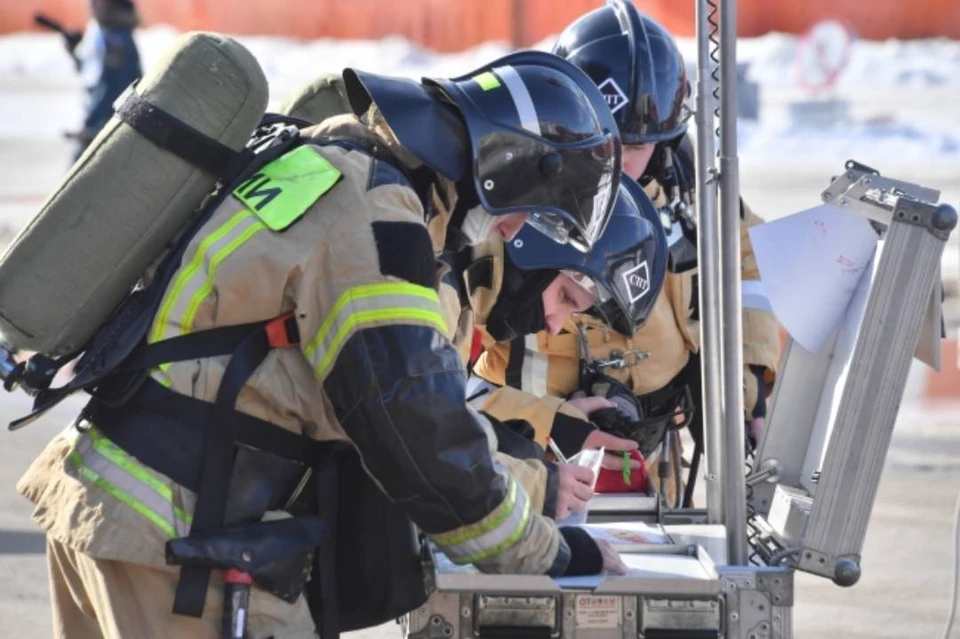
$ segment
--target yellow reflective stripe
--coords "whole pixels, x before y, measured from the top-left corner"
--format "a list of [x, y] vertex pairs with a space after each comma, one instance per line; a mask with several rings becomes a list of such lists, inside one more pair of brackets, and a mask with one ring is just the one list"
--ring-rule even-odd
[[215, 276], [220, 263], [258, 232], [267, 228], [263, 222], [257, 219], [256, 223], [247, 228], [228, 244], [212, 256], [206, 279], [201, 287], [193, 294], [181, 323], [183, 335], [193, 330], [193, 323], [199, 307], [212, 290]]
[[156, 370], [157, 374], [154, 378], [160, 385], [168, 389], [172, 387], [172, 380], [166, 372], [170, 364], [162, 364], [160, 367], [161, 370], [157, 371]]
[[516, 544], [522, 536], [525, 530], [529, 517], [529, 502], [525, 501], [523, 507], [523, 511], [519, 522], [510, 535], [494, 546], [482, 549], [473, 554], [466, 555], [458, 558], [458, 562], [462, 564], [473, 563], [494, 557]]
[[435, 541], [442, 547], [445, 554], [454, 562], [460, 564], [473, 563], [496, 556], [517, 543], [523, 535], [529, 521], [530, 505], [525, 492], [518, 488], [512, 477], [509, 495], [500, 506], [480, 522], [448, 533], [434, 536]]
[[101, 433], [95, 427], [89, 429], [88, 434], [94, 442], [94, 449], [104, 457], [154, 491], [171, 504], [175, 516], [186, 524], [192, 523], [192, 515], [173, 505], [174, 497], [173, 492], [169, 485], [146, 469], [143, 465], [121, 448]]
[[151, 522], [171, 539], [177, 537], [177, 532], [171, 523], [144, 505], [104, 478], [94, 470], [85, 465], [83, 460], [75, 449], [69, 456], [76, 467], [78, 472], [86, 479]]
[[127, 453], [92, 426], [88, 431], [71, 438], [74, 445], [70, 458], [81, 476], [148, 520], [171, 538], [186, 535], [193, 517], [175, 504], [173, 490], [167, 482]]
[[422, 322], [432, 324], [442, 333], [446, 333], [446, 322], [440, 313], [418, 309], [396, 307], [372, 311], [362, 311], [353, 314], [341, 325], [331, 341], [330, 346], [325, 352], [315, 367], [315, 375], [322, 380], [328, 372], [339, 349], [352, 331], [357, 327], [364, 324], [415, 322]]
[[313, 366], [317, 377], [322, 380], [328, 372], [339, 349], [352, 331], [363, 325], [381, 323], [420, 323], [432, 326], [446, 334], [446, 323], [436, 291], [426, 287], [404, 282], [391, 282], [354, 287], [344, 292], [333, 306], [317, 333], [303, 351]]
[[228, 234], [238, 225], [246, 219], [255, 216], [247, 210], [242, 210], [235, 215], [218, 229], [206, 237], [199, 245], [190, 262], [179, 270], [171, 287], [167, 290], [163, 304], [155, 319], [149, 342], [153, 343], [163, 339], [164, 331], [169, 321], [169, 317], [185, 286], [198, 271], [202, 264], [211, 246]]
[[507, 497], [490, 513], [483, 519], [476, 523], [460, 527], [454, 531], [432, 536], [437, 543], [444, 546], [452, 546], [466, 542], [489, 532], [500, 526], [509, 516], [515, 507], [517, 498], [517, 482], [512, 478], [508, 478], [509, 484]]
[[395, 295], [404, 295], [417, 296], [433, 301], [439, 309], [439, 299], [435, 290], [414, 284], [399, 282], [388, 282], [354, 287], [344, 292], [334, 305], [318, 332], [305, 349], [307, 356], [311, 358], [316, 351], [321, 341], [328, 332], [338, 316], [346, 305], [362, 299], [380, 296]]

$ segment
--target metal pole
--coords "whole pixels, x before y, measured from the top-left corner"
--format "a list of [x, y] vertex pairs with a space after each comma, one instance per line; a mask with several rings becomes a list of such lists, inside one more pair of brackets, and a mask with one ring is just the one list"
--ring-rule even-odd
[[721, 465], [722, 453], [722, 361], [720, 347], [720, 303], [719, 236], [717, 212], [716, 153], [714, 133], [715, 124], [714, 111], [716, 105], [713, 74], [715, 65], [710, 53], [711, 33], [710, 12], [715, 10], [707, 0], [697, 0], [696, 8], [698, 55], [696, 122], [697, 132], [696, 174], [697, 178], [698, 259], [702, 395], [705, 459], [705, 482], [708, 522], [712, 524], [723, 524], [724, 518]]
[[740, 206], [737, 137], [737, 66], [736, 62], [737, 18], [736, 0], [722, 0], [720, 5], [721, 63], [721, 110], [720, 169], [721, 311], [723, 322], [723, 379], [725, 436], [723, 442], [723, 463], [724, 509], [728, 548], [728, 565], [747, 565], [746, 503], [745, 499], [742, 325], [742, 307], [740, 263]]

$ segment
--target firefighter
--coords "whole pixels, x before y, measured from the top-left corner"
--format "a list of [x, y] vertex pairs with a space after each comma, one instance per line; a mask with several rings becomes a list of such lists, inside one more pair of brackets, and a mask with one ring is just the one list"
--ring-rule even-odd
[[[553, 51], [583, 69], [597, 83], [617, 121], [623, 145], [624, 179], [637, 179], [660, 209], [669, 242], [670, 268], [663, 290], [643, 327], [630, 338], [623, 338], [594, 318], [569, 323], [558, 336], [544, 332], [489, 347], [479, 359], [473, 373], [495, 384], [510, 384], [535, 394], [568, 398], [577, 393], [591, 397], [617, 386], [595, 383], [581, 374], [581, 354], [602, 368], [603, 374], [625, 385], [627, 392], [638, 395], [645, 421], [634, 429], [615, 428], [614, 432], [654, 433], [641, 442], [645, 453], [651, 453], [668, 423], [688, 422], [696, 445], [695, 459], [702, 448], [696, 245], [694, 206], [694, 153], [687, 133], [689, 88], [684, 61], [671, 35], [658, 23], [624, 0], [613, 0], [573, 22], [559, 37]], [[747, 229], [763, 221], [741, 203], [744, 354], [744, 420], [752, 440], [760, 435], [766, 411], [766, 400], [773, 388], [780, 346], [777, 323], [764, 297]], [[560, 429], [543, 429], [537, 437], [541, 442], [551, 435], [568, 457], [581, 449], [590, 430], [560, 425]], [[676, 504], [680, 490], [671, 483], [668, 498]]]
[[[255, 581], [246, 626], [250, 638], [332, 636], [342, 629], [369, 625], [419, 606], [416, 551], [409, 543], [394, 564], [371, 560], [412, 522], [455, 563], [472, 563], [483, 571], [563, 575], [625, 570], [616, 552], [581, 529], [559, 528], [532, 508], [528, 494], [494, 456], [488, 421], [465, 404], [465, 373], [437, 293], [438, 275], [429, 226], [453, 209], [459, 197], [474, 198], [496, 219], [487, 232], [510, 242], [527, 223], [554, 241], [588, 253], [610, 218], [619, 183], [620, 149], [615, 123], [594, 83], [576, 67], [549, 53], [527, 52], [509, 55], [459, 78], [412, 81], [347, 70], [344, 77], [355, 113], [300, 131], [297, 143], [229, 194], [198, 227], [165, 290], [143, 348], [163, 363], [147, 366], [138, 385], [133, 363], [117, 373], [115, 394], [101, 388], [72, 425], [50, 442], [17, 485], [35, 505], [34, 519], [46, 532], [57, 637], [216, 637], [220, 619], [220, 568], [241, 569]], [[226, 354], [208, 355], [232, 338], [240, 341]]]

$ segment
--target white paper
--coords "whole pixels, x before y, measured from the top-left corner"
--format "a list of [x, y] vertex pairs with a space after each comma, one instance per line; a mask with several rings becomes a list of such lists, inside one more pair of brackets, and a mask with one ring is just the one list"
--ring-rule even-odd
[[921, 334], [915, 354], [915, 358], [924, 363], [937, 372], [941, 371], [941, 346], [943, 323], [941, 298], [942, 290], [942, 278], [938, 268], [938, 272], [925, 314], [921, 330]]
[[591, 524], [582, 526], [592, 537], [606, 541], [616, 547], [628, 547], [649, 544], [667, 544], [671, 541], [663, 531], [662, 527], [650, 525], [642, 522], [619, 522], [615, 523]]
[[817, 411], [809, 446], [800, 477], [800, 484], [812, 495], [816, 496], [818, 484], [813, 479], [814, 473], [822, 469], [834, 428], [853, 358], [854, 352], [869, 298], [870, 291], [877, 272], [877, 261], [881, 255], [883, 242], [879, 242], [876, 255], [877, 259], [870, 261], [853, 295], [848, 309], [839, 326], [831, 363], [827, 371], [819, 406]]
[[813, 353], [819, 352], [825, 342], [839, 326], [860, 279], [876, 250], [878, 236], [866, 219], [830, 204], [826, 204], [750, 228], [750, 237], [766, 295], [778, 320], [800, 346]]

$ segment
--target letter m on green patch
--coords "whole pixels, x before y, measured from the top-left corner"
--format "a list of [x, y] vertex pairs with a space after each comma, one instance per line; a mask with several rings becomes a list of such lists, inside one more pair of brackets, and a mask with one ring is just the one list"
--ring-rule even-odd
[[316, 201], [334, 186], [341, 177], [341, 173], [315, 149], [305, 145], [297, 148], [267, 165], [243, 182], [232, 191], [234, 196], [261, 219], [268, 228], [274, 231], [282, 231], [299, 219]]

